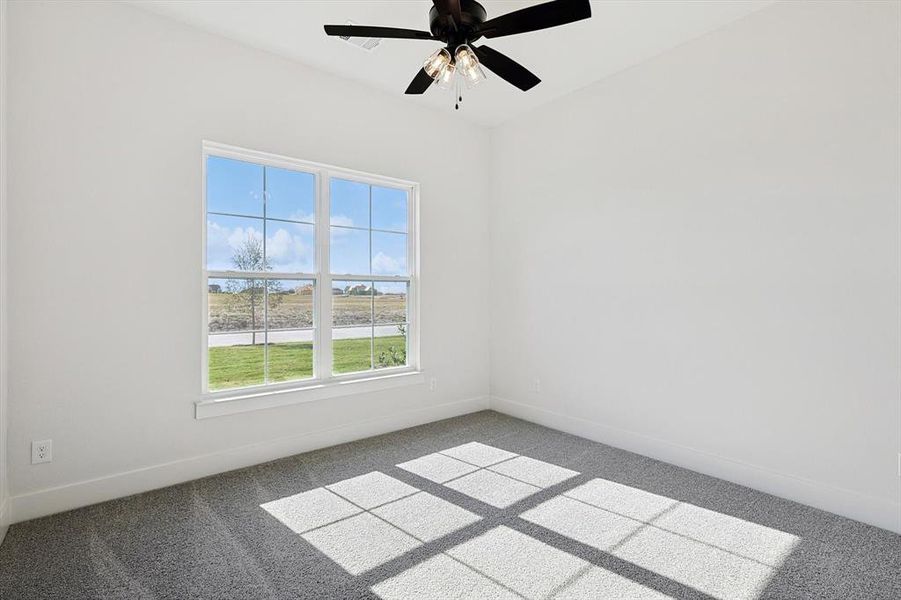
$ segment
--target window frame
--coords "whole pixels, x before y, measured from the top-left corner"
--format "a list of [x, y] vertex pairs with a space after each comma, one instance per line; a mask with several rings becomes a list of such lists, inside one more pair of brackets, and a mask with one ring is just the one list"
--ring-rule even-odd
[[[421, 372], [419, 332], [421, 328], [419, 305], [419, 184], [415, 182], [203, 140], [202, 145], [201, 198], [201, 285], [201, 400], [197, 404], [197, 417], [201, 418], [201, 408], [225, 400], [252, 398], [278, 393], [312, 390], [309, 400], [366, 390], [350, 390], [346, 384], [379, 380], [416, 383], [422, 379], [398, 377]], [[207, 269], [207, 163], [210, 156], [244, 161], [263, 166], [301, 171], [313, 175], [315, 180], [314, 273], [302, 273], [222, 271]], [[255, 276], [273, 279], [289, 279], [308, 280], [314, 282], [313, 329], [313, 374], [310, 378], [283, 382], [259, 384], [213, 391], [209, 389], [209, 279], [234, 277], [247, 279]], [[407, 255], [408, 275], [388, 275], [332, 274], [330, 268], [330, 181], [334, 178], [407, 191]], [[407, 364], [403, 366], [378, 368], [352, 373], [332, 374], [332, 285], [333, 281], [398, 282], [408, 283], [407, 304]], [[207, 411], [213, 414], [225, 414], [249, 409], [223, 411], [221, 406]], [[322, 393], [326, 387], [340, 389], [342, 394]], [[385, 382], [378, 382], [372, 388], [384, 388]], [[277, 405], [293, 402], [278, 401]], [[306, 401], [302, 398], [294, 402]]]

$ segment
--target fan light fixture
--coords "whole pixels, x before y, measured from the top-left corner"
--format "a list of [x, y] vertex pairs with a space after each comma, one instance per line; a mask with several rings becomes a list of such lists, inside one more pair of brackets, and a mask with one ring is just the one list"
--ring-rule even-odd
[[454, 82], [454, 77], [458, 72], [469, 89], [485, 80], [486, 76], [476, 55], [468, 45], [464, 44], [457, 48], [453, 58], [447, 48], [442, 48], [430, 55], [423, 63], [423, 69], [435, 82], [442, 89], [450, 89]]
[[447, 48], [442, 48], [430, 55], [423, 63], [423, 71], [430, 77], [439, 88], [446, 90], [455, 88], [456, 108], [459, 108], [462, 98], [460, 79], [464, 82], [466, 87], [471, 89], [486, 79], [486, 76], [475, 53], [466, 43], [458, 46], [453, 57]]

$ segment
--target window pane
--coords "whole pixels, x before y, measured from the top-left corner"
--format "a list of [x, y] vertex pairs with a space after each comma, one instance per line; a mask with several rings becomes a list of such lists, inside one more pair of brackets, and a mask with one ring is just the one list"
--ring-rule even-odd
[[372, 231], [372, 273], [386, 275], [407, 275], [407, 270], [407, 235]]
[[206, 183], [207, 211], [259, 217], [263, 216], [263, 166], [235, 160], [211, 156], [207, 160], [207, 179]]
[[314, 271], [314, 225], [266, 220], [266, 249], [268, 270], [285, 273], [310, 273]]
[[340, 179], [330, 179], [330, 225], [336, 225], [369, 228], [370, 224], [370, 218], [369, 185]]
[[371, 356], [372, 348], [372, 326], [363, 327], [337, 328], [332, 329], [333, 347], [333, 373], [344, 373], [366, 371], [372, 368]]
[[407, 322], [406, 300], [407, 296], [407, 282], [375, 282], [374, 287], [374, 322], [378, 324]]
[[[211, 279], [209, 281], [208, 305], [209, 315], [209, 330], [211, 334], [226, 332], [260, 330], [264, 329], [264, 296], [263, 281], [258, 279]], [[254, 343], [259, 340], [246, 341], [243, 337], [234, 337], [235, 343]]]
[[289, 170], [270, 167], [266, 167], [266, 217], [311, 223], [315, 222], [315, 176], [310, 173]]
[[268, 382], [279, 382], [305, 379], [313, 376], [313, 330], [306, 330], [278, 331], [269, 331], [268, 336]]
[[346, 325], [372, 324], [372, 288], [370, 282], [339, 281], [333, 281], [332, 305], [333, 315], [333, 325], [337, 326]]
[[[372, 288], [370, 282], [333, 281], [333, 327], [332, 331], [333, 347], [333, 373], [341, 373], [370, 370], [371, 366], [372, 304]], [[359, 325], [356, 327], [339, 327], [348, 325]]]
[[369, 266], [369, 231], [349, 229], [336, 227], [331, 227], [330, 244], [330, 256], [331, 272], [337, 274], [356, 274], [361, 275], [370, 273]]
[[209, 390], [216, 390], [264, 384], [264, 370], [263, 366], [264, 358], [263, 332], [256, 332], [256, 344], [250, 343], [251, 335], [209, 335], [210, 344], [208, 357], [209, 365]]
[[309, 280], [268, 280], [268, 382], [278, 382], [296, 380], [313, 377], [313, 329], [294, 329], [298, 328], [311, 328], [313, 324], [314, 296], [314, 282]]
[[207, 269], [215, 270], [263, 271], [262, 241], [263, 219], [224, 216], [210, 214], [207, 219]]
[[[313, 327], [314, 289], [314, 282], [307, 280], [268, 280], [268, 330], [309, 328]], [[269, 342], [275, 338], [270, 334]]]
[[408, 192], [404, 190], [373, 186], [371, 191], [372, 197], [372, 228], [402, 232], [407, 232], [407, 204]]
[[407, 350], [406, 325], [393, 325], [391, 326], [375, 326], [374, 331], [374, 369], [403, 366], [407, 364]]

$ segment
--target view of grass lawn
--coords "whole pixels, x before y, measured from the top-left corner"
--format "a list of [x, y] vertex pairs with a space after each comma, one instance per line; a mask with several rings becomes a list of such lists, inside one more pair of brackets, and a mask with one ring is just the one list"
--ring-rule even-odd
[[[262, 384], [264, 375], [264, 353], [262, 344], [252, 344], [209, 348], [209, 390], [217, 390]], [[313, 346], [311, 342], [269, 344], [269, 382], [288, 381], [311, 377], [313, 369]], [[371, 342], [368, 338], [340, 339], [333, 341], [334, 373], [345, 373], [370, 370]], [[401, 364], [399, 350], [405, 347], [405, 336], [375, 337], [375, 353], [376, 369]]]

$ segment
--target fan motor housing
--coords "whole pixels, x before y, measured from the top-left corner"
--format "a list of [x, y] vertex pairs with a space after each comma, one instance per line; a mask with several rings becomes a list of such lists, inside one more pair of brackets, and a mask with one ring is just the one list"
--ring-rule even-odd
[[460, 0], [461, 14], [462, 23], [454, 24], [452, 17], [440, 15], [436, 7], [432, 7], [429, 12], [431, 33], [447, 42], [449, 47], [455, 47], [460, 44], [473, 41], [481, 37], [481, 35], [473, 33], [474, 28], [484, 22], [487, 18], [487, 13], [483, 6], [474, 0]]

